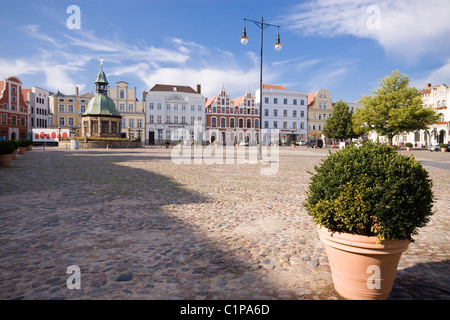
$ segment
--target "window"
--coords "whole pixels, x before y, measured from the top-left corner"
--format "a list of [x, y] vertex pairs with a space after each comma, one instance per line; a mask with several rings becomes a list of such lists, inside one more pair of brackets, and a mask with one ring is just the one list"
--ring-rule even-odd
[[60, 113], [65, 112], [65, 106], [63, 105], [59, 105], [59, 108], [58, 109]]
[[301, 105], [304, 106], [305, 104], [305, 100], [301, 100]]
[[278, 98], [274, 98], [274, 102], [272, 103], [277, 104], [278, 102]]
[[226, 119], [222, 117], [221, 120], [221, 124], [219, 125], [223, 128], [226, 127]]
[[234, 118], [230, 118], [229, 123], [230, 123], [230, 127], [233, 128], [235, 127], [235, 119]]
[[166, 131], [166, 140], [171, 140], [171, 132], [168, 128]]
[[264, 116], [267, 116], [265, 117], [269, 116], [269, 109], [265, 109], [264, 112]]
[[302, 122], [300, 122], [300, 129], [304, 129], [304, 123]]
[[174, 104], [174, 110], [177, 111], [178, 111], [178, 104]]
[[248, 128], [252, 128], [252, 123], [251, 119], [247, 119], [246, 123], [246, 127]]
[[293, 99], [293, 105], [297, 105], [297, 99]]
[[166, 105], [166, 110], [171, 110], [171, 105], [169, 104]]
[[293, 129], [297, 129], [297, 122], [293, 122]]
[[191, 116], [191, 119], [190, 124], [193, 125], [195, 124], [195, 117]]
[[181, 118], [181, 123], [185, 124], [186, 122], [186, 118], [187, 117], [183, 116]]
[[293, 110], [293, 117], [297, 117], [297, 110]]
[[273, 116], [276, 117], [278, 116], [278, 112], [277, 111], [279, 110], [275, 109], [273, 111]]
[[125, 111], [125, 104], [121, 103], [120, 105], [119, 103], [119, 111]]
[[157, 107], [158, 110], [162, 110], [162, 105], [163, 104], [159, 103], [158, 102]]
[[133, 112], [134, 110], [134, 104], [129, 104], [128, 109], [129, 111]]
[[171, 116], [166, 116], [166, 123], [171, 123]]
[[5, 114], [1, 114], [1, 124], [7, 124], [7, 115]]
[[73, 117], [69, 117], [68, 120], [68, 124], [69, 126], [73, 126], [74, 124], [74, 118]]
[[129, 119], [129, 128], [134, 128], [134, 119]]
[[202, 109], [202, 105], [198, 105], [198, 111], [202, 111], [203, 107]]
[[120, 91], [120, 99], [124, 99], [125, 98], [125, 94], [123, 89], [121, 90]]
[[277, 121], [274, 121], [273, 124], [275, 129], [278, 128]]
[[260, 125], [258, 124], [260, 123], [259, 120], [260, 119], [255, 119], [254, 122], [254, 126], [255, 128], [259, 128]]
[[84, 105], [80, 106], [80, 111], [81, 113], [85, 113], [86, 109], [86, 107], [87, 106]]
[[287, 117], [288, 112], [286, 111], [288, 110], [283, 110], [283, 116], [286, 117]]
[[269, 103], [269, 98], [267, 97], [265, 97], [265, 101], [263, 102], [268, 103]]
[[174, 123], [178, 123], [178, 116], [174, 116]]
[[157, 117], [157, 123], [160, 124], [162, 123], [162, 117], [163, 116], [159, 115]]
[[4, 109], [8, 109], [8, 107], [7, 103], [4, 103], [3, 106]]
[[142, 119], [138, 119], [137, 122], [137, 128], [142, 128]]
[[244, 119], [240, 118], [238, 121], [239, 128], [244, 128]]
[[217, 127], [217, 120], [214, 116], [211, 120], [211, 126], [213, 127]]
[[264, 128], [267, 128], [265, 129], [269, 128], [269, 123], [270, 122], [266, 121], [264, 123]]
[[300, 117], [303, 118], [305, 115], [304, 111], [301, 111], [300, 113]]
[[65, 118], [63, 117], [59, 117], [59, 126], [65, 126]]
[[284, 121], [283, 124], [283, 129], [287, 129], [288, 125], [287, 121]]
[[16, 92], [16, 88], [14, 87], [12, 87], [12, 93], [15, 94]]
[[149, 103], [149, 108], [150, 110], [154, 110], [154, 103]]
[[64, 99], [60, 99], [57, 101], [61, 102], [64, 102]]
[[443, 107], [446, 106], [446, 100], [444, 100], [443, 99], [442, 104]]
[[122, 118], [122, 126], [121, 124], [122, 128], [126, 128], [126, 119], [124, 118]]
[[195, 106], [193, 105], [191, 105], [191, 111], [195, 111]]
[[283, 99], [283, 102], [286, 106], [288, 103], [288, 99], [284, 98], [286, 99]]
[[16, 103], [16, 97], [14, 96], [12, 96], [12, 102], [15, 103]]
[[149, 117], [149, 123], [154, 123], [154, 117], [155, 116], [151, 115]]
[[74, 111], [74, 106], [72, 105], [68, 105], [68, 111], [69, 113], [73, 113]]

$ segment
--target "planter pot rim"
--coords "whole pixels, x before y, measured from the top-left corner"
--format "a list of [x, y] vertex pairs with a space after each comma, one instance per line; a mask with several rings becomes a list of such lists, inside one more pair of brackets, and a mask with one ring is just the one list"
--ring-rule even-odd
[[409, 240], [390, 240], [386, 241], [382, 244], [378, 243], [377, 237], [364, 236], [345, 233], [333, 232], [322, 226], [318, 226], [318, 231], [320, 239], [325, 243], [340, 250], [356, 252], [355, 253], [380, 255], [387, 254], [400, 253], [406, 251], [410, 242]]

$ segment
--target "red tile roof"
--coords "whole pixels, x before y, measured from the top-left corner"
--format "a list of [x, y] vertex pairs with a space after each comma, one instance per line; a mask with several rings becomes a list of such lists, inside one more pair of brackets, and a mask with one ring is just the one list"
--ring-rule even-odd
[[263, 89], [280, 89], [285, 90], [285, 87], [283, 86], [269, 85], [263, 84]]
[[231, 101], [234, 105], [236, 107], [237, 107], [241, 104], [243, 103], [244, 99], [246, 96], [246, 94], [242, 96], [235, 99]]
[[310, 93], [308, 96], [308, 106], [312, 105], [314, 103], [316, 95], [317, 95], [317, 92], [312, 92], [314, 93]]

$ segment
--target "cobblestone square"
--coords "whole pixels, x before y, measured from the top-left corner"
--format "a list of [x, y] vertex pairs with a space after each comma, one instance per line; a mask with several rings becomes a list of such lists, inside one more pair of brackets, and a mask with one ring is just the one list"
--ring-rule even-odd
[[[137, 149], [68, 150], [36, 147], [30, 152], [17, 156], [10, 168], [0, 168], [0, 299], [224, 299], [341, 299], [334, 290], [327, 258], [313, 222], [302, 207], [312, 170], [327, 153], [328, 149], [313, 149], [280, 147], [278, 174], [265, 176], [260, 174], [261, 164], [173, 164], [170, 149], [149, 148]], [[450, 153], [421, 151], [401, 151], [401, 154], [412, 154], [423, 163], [433, 180], [436, 198], [435, 213], [426, 227], [422, 228], [401, 259], [397, 276], [390, 299], [450, 299], [449, 223], [450, 201]], [[67, 289], [67, 268], [73, 265], [79, 266], [81, 273], [81, 289]]]

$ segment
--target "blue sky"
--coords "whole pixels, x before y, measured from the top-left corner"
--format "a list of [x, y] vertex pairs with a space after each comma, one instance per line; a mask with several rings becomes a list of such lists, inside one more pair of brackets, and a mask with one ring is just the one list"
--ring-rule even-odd
[[[112, 87], [118, 81], [127, 81], [131, 87], [136, 87], [140, 99], [143, 90], [148, 90], [157, 83], [195, 86], [200, 83], [204, 97], [214, 96], [224, 86], [233, 98], [240, 96], [249, 88], [254, 92], [259, 86], [260, 29], [251, 22], [245, 23], [250, 42], [245, 47], [239, 42], [245, 18], [259, 21], [263, 15], [265, 22], [280, 25], [280, 33], [283, 49], [278, 52], [273, 49], [277, 34], [277, 27], [264, 29], [264, 82], [310, 93], [323, 88], [329, 90], [334, 101], [341, 99], [347, 102], [356, 101], [376, 88], [379, 80], [397, 69], [411, 77], [412, 84], [420, 89], [426, 82], [450, 84], [450, 2], [446, 0], [406, 0], [402, 1], [382, 0], [309, 0], [305, 1], [229, 0], [187, 0], [141, 1], [137, 0], [83, 1], [29, 1], [17, 0], [3, 3], [0, 9], [0, 79], [17, 75], [27, 88], [35, 86], [72, 95], [77, 85], [81, 92], [95, 91], [94, 81], [98, 72], [100, 57], [104, 59], [103, 68]], [[80, 7], [80, 29], [68, 29], [67, 21], [71, 14], [66, 12], [70, 4]]]

